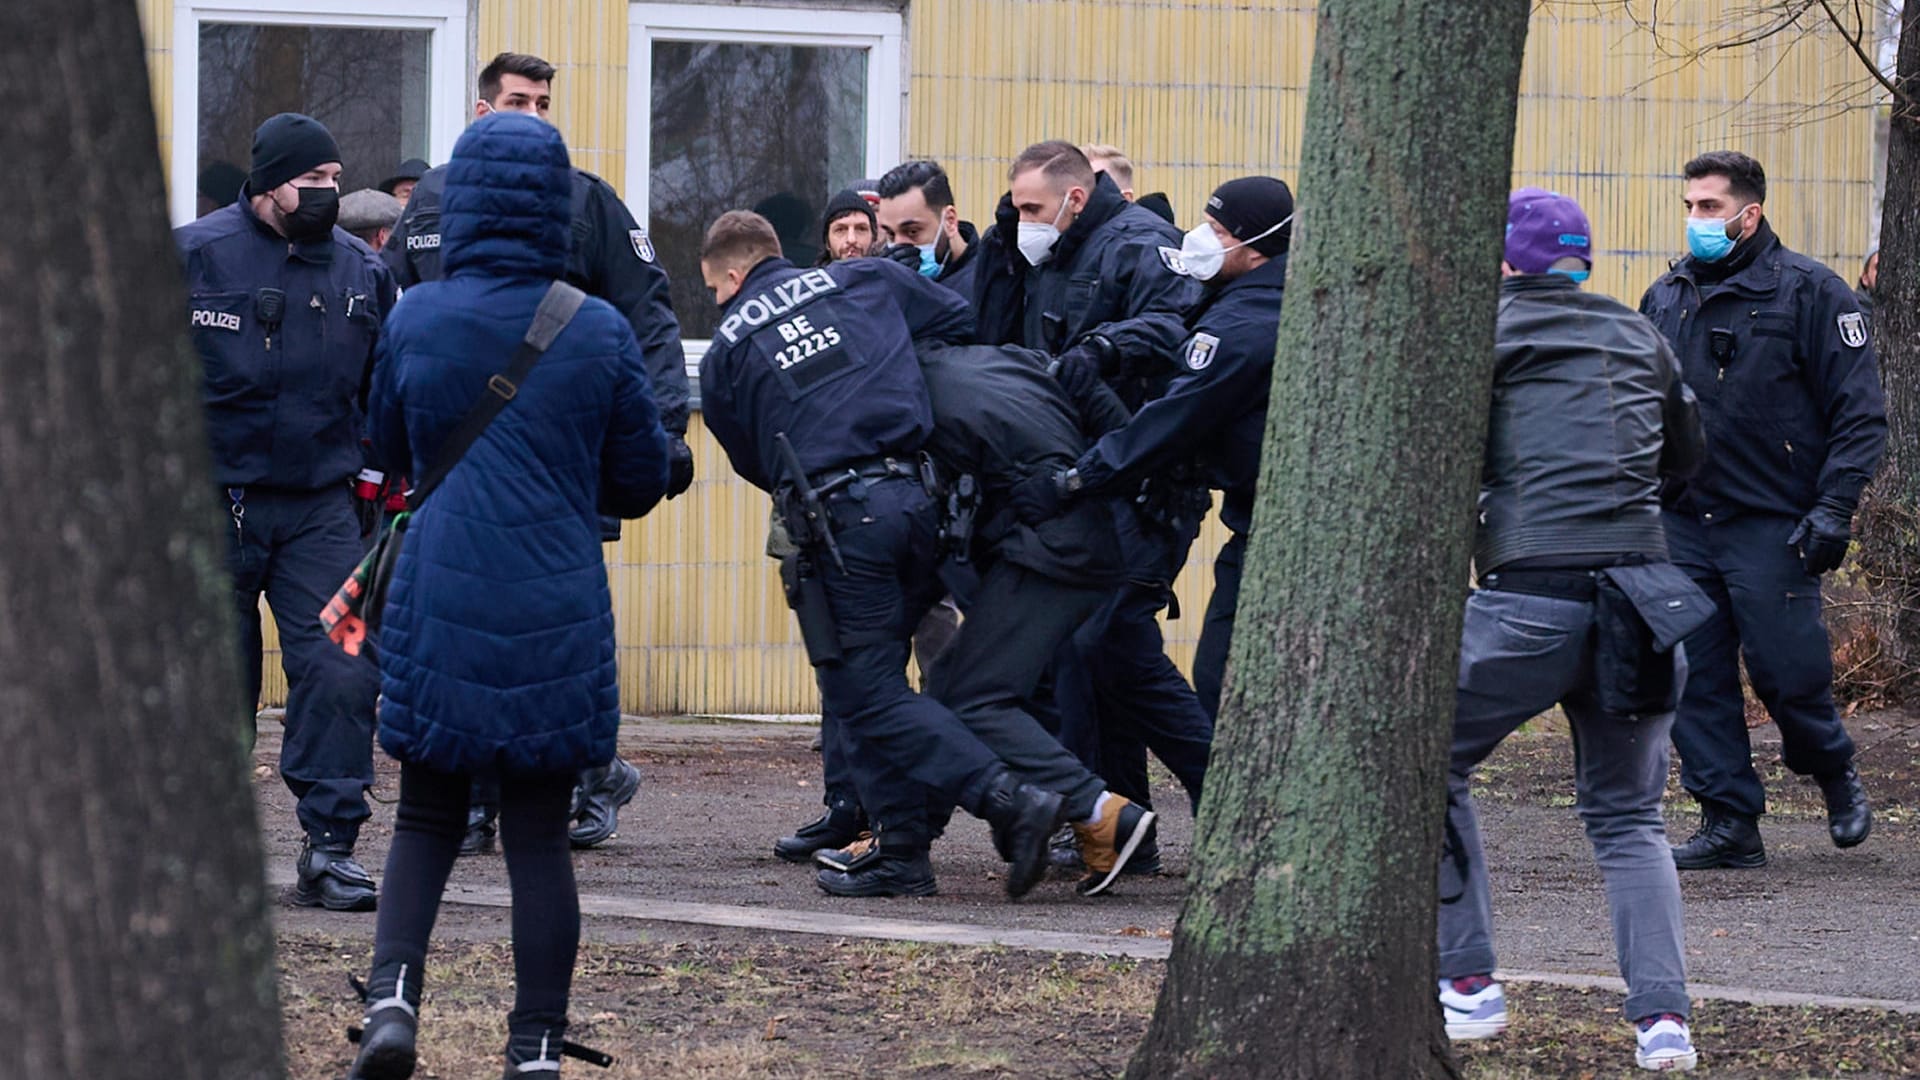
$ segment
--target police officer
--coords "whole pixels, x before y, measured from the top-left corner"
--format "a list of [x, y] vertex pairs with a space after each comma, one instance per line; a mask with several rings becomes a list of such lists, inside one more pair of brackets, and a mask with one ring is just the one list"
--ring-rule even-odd
[[1877, 282], [1877, 273], [1880, 254], [1877, 249], [1867, 255], [1855, 292], [1855, 299], [1861, 311], [1871, 320], [1874, 302], [1874, 292]]
[[913, 350], [913, 339], [958, 342], [966, 335], [967, 311], [960, 298], [889, 260], [858, 258], [804, 271], [783, 260], [774, 226], [756, 213], [730, 210], [709, 227], [701, 255], [703, 279], [725, 311], [701, 370], [703, 415], [740, 477], [776, 495], [801, 550], [782, 569], [816, 672], [824, 709], [837, 716], [858, 754], [883, 761], [992, 824], [999, 851], [1012, 865], [1005, 883], [1010, 897], [1025, 894], [1045, 871], [1048, 838], [1062, 817], [1061, 795], [1023, 783], [943, 706], [909, 689], [904, 672], [910, 633], [940, 589], [936, 582], [938, 513], [912, 460], [933, 426], [928, 393]]
[[[1252, 515], [1290, 242], [1293, 199], [1284, 181], [1255, 175], [1223, 183], [1208, 199], [1204, 222], [1183, 237], [1180, 262], [1185, 273], [1208, 287], [1187, 318], [1191, 333], [1181, 349], [1181, 369], [1162, 396], [1146, 403], [1124, 427], [1106, 434], [1050, 485], [1032, 484], [1021, 493], [1032, 514], [1047, 515], [1052, 502], [1137, 488], [1140, 479], [1196, 457], [1210, 487], [1225, 492], [1220, 517], [1232, 534], [1215, 559], [1215, 580], [1194, 662], [1194, 688], [1209, 717], [1216, 717]], [[1206, 760], [1202, 755], [1182, 763], [1196, 771], [1189, 786], [1198, 791]], [[1088, 380], [1090, 369], [1067, 371], [1069, 379]], [[1068, 389], [1077, 396], [1090, 388], [1077, 383]]]
[[[669, 305], [669, 282], [645, 230], [638, 225], [610, 185], [589, 172], [574, 169], [571, 242], [566, 281], [609, 302], [628, 317], [645, 356], [654, 398], [669, 436], [671, 470], [668, 499], [687, 491], [694, 477], [693, 455], [684, 440], [689, 414], [689, 390], [679, 326]], [[444, 167], [430, 170], [418, 180], [399, 225], [390, 238], [384, 253], [401, 287], [441, 278], [439, 216], [447, 174]], [[539, 57], [502, 52], [479, 72], [475, 118], [497, 111], [524, 112], [548, 119], [555, 68]], [[618, 810], [637, 794], [641, 778], [636, 767], [617, 757], [607, 766], [583, 772], [575, 796], [575, 824], [570, 837], [577, 848], [593, 847], [615, 834]], [[481, 781], [471, 801], [472, 822], [463, 855], [484, 850], [491, 842], [497, 805], [488, 781]], [[603, 540], [618, 540], [621, 528], [618, 519], [602, 518]]]
[[[1056, 650], [1103, 604], [1125, 573], [1106, 505], [1086, 502], [1038, 524], [1023, 521], [1011, 494], [1030, 477], [1064, 471], [1085, 447], [1078, 410], [1045, 368], [1045, 355], [1009, 346], [920, 349], [921, 368], [932, 404], [934, 428], [925, 446], [944, 474], [949, 505], [948, 550], [979, 572], [952, 650], [931, 680], [931, 693], [1024, 779], [1061, 794], [1087, 872], [1078, 887], [1083, 896], [1104, 893], [1152, 839], [1155, 814], [1112, 792], [1035, 719], [1035, 700]], [[926, 790], [886, 767], [855, 771], [861, 799], [877, 820], [877, 844], [866, 857], [823, 856], [819, 883], [826, 892], [841, 896], [926, 895], [936, 889], [927, 849], [947, 817], [948, 805], [929, 805]]]
[[876, 184], [880, 200], [876, 213], [882, 233], [893, 242], [884, 253], [957, 293], [972, 304], [978, 235], [975, 225], [959, 218], [948, 176], [938, 163], [927, 159], [905, 162], [882, 175]]
[[326, 127], [304, 115], [286, 113], [269, 118], [255, 133], [249, 176], [238, 201], [175, 231], [188, 282], [191, 326], [204, 369], [204, 395], [216, 477], [232, 518], [230, 561], [250, 703], [258, 700], [263, 661], [259, 600], [263, 592], [276, 619], [289, 689], [280, 772], [295, 797], [304, 839], [293, 898], [296, 905], [368, 911], [377, 903], [374, 881], [352, 856], [361, 823], [370, 815], [364, 793], [373, 780], [371, 749], [378, 675], [369, 657], [349, 656], [322, 634], [317, 614], [363, 556], [348, 480], [362, 467], [362, 408], [381, 322], [394, 300], [393, 278], [369, 247], [337, 227], [341, 154]]
[[[1062, 381], [1085, 381], [1079, 373], [1090, 369], [1110, 384], [1130, 409], [1161, 393], [1176, 371], [1176, 353], [1186, 334], [1184, 315], [1200, 291], [1160, 249], [1177, 249], [1182, 237], [1168, 223], [1125, 199], [1110, 175], [1096, 172], [1074, 144], [1051, 140], [1026, 148], [1009, 169], [1010, 188], [983, 243], [975, 300], [978, 336], [984, 343], [1025, 345], [1053, 355]], [[1129, 578], [1063, 653], [1057, 688], [1063, 715], [1062, 740], [1098, 767], [1117, 792], [1150, 806], [1143, 741], [1184, 780], [1195, 800], [1211, 740], [1211, 723], [1190, 685], [1167, 657], [1157, 615], [1170, 603], [1172, 582], [1185, 560], [1208, 500], [1197, 478], [1160, 473], [1140, 499], [1112, 502]], [[1110, 758], [1103, 747], [1128, 746]]]
[[1640, 306], [1673, 345], [1700, 403], [1713, 453], [1704, 470], [1670, 497], [1665, 525], [1674, 558], [1716, 602], [1716, 618], [1687, 642], [1693, 673], [1674, 728], [1683, 784], [1701, 804], [1702, 826], [1674, 855], [1681, 869], [1761, 866], [1766, 859], [1757, 821], [1765, 808], [1765, 792], [1753, 766], [1738, 669], [1741, 655], [1755, 691], [1780, 731], [1785, 764], [1796, 773], [1815, 776], [1825, 795], [1832, 841], [1843, 849], [1863, 842], [1872, 824], [1867, 798], [1853, 766], [1854, 746], [1833, 704], [1831, 650], [1823, 619], [1819, 577], [1839, 566], [1847, 552], [1855, 504], [1878, 466], [1886, 435], [1884, 404], [1866, 318], [1844, 281], [1821, 264], [1785, 249], [1763, 214], [1767, 180], [1759, 162], [1736, 151], [1714, 151], [1684, 166], [1689, 255], [1646, 291]]
[[1651, 1070], [1690, 1070], [1698, 1062], [1688, 1028], [1681, 896], [1660, 813], [1668, 770], [1666, 734], [1688, 663], [1677, 642], [1711, 614], [1711, 603], [1668, 558], [1658, 498], [1663, 476], [1685, 477], [1704, 454], [1698, 416], [1672, 353], [1648, 321], [1609, 298], [1580, 290], [1592, 267], [1591, 231], [1583, 211], [1569, 198], [1532, 187], [1511, 194], [1496, 336], [1495, 369], [1474, 556], [1480, 587], [1468, 597], [1463, 627], [1440, 883], [1438, 987], [1447, 1033], [1455, 1039], [1486, 1039], [1506, 1029], [1507, 1011], [1495, 970], [1489, 878], [1470, 784], [1474, 770], [1508, 734], [1558, 702], [1567, 716], [1575, 746], [1577, 804], [1606, 887], [1621, 972], [1628, 985], [1625, 1014], [1636, 1026], [1636, 1063]]

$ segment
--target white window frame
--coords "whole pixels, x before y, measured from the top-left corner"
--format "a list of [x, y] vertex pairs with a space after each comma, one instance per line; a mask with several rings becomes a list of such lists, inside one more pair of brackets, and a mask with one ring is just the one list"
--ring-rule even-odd
[[[867, 49], [865, 176], [877, 176], [900, 161], [906, 86], [903, 59], [904, 24], [899, 12], [834, 9], [790, 3], [744, 6], [691, 3], [635, 2], [630, 4], [626, 173], [626, 203], [643, 226], [650, 220], [651, 81], [653, 44], [657, 41], [740, 42], [788, 45], [850, 47]], [[683, 341], [692, 374], [710, 342], [702, 338]]]
[[442, 163], [450, 157], [454, 144], [465, 125], [471, 98], [467, 0], [176, 0], [174, 6], [172, 151], [170, 165], [170, 208], [175, 225], [191, 221], [195, 216], [198, 157], [199, 43], [201, 26], [211, 23], [423, 30], [431, 32], [429, 51], [429, 160]]

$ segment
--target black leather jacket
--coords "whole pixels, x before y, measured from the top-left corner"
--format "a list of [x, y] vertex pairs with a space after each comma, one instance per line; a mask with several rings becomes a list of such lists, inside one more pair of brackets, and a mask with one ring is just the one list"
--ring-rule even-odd
[[1606, 296], [1585, 292], [1563, 274], [1509, 276], [1503, 281], [1496, 333], [1496, 363], [1474, 559], [1480, 575], [1522, 559], [1533, 565], [1596, 565], [1630, 554], [1665, 562], [1667, 550], [1659, 512], [1662, 476], [1686, 477], [1698, 469], [1706, 449], [1698, 412], [1670, 346], [1647, 319]]

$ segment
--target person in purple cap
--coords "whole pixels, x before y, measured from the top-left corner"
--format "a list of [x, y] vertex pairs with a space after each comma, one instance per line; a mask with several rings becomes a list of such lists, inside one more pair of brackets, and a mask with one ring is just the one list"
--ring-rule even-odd
[[1576, 801], [1606, 886], [1620, 968], [1629, 988], [1624, 1012], [1637, 1026], [1636, 1062], [1651, 1070], [1692, 1069], [1698, 1058], [1690, 1040], [1680, 890], [1665, 834], [1661, 802], [1668, 770], [1668, 735], [1687, 669], [1679, 639], [1709, 616], [1711, 603], [1669, 559], [1658, 498], [1664, 478], [1691, 476], [1705, 453], [1701, 424], [1675, 357], [1651, 322], [1614, 300], [1580, 289], [1592, 266], [1592, 235], [1584, 212], [1566, 196], [1528, 187], [1511, 195], [1495, 346], [1495, 369], [1474, 555], [1478, 583], [1465, 609], [1440, 881], [1438, 989], [1449, 1037], [1483, 1039], [1505, 1031], [1508, 1011], [1495, 972], [1489, 880], [1470, 783], [1471, 773], [1509, 733], [1558, 703], [1576, 741]]

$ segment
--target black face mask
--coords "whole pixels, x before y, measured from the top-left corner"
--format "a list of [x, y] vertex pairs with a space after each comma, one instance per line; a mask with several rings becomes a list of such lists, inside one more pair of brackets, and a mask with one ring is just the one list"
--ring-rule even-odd
[[300, 203], [294, 211], [282, 213], [282, 224], [290, 240], [299, 241], [318, 239], [330, 233], [338, 218], [339, 206], [339, 193], [337, 187], [321, 187], [295, 188]]

